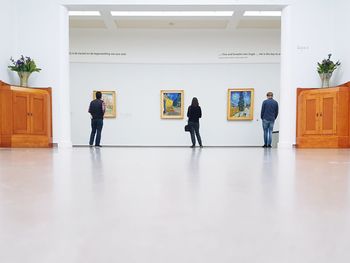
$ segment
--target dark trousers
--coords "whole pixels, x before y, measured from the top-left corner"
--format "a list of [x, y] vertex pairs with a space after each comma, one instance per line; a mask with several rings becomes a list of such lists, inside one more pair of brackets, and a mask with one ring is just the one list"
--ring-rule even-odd
[[189, 127], [190, 125], [190, 131], [192, 144], [193, 146], [196, 144], [195, 137], [196, 134], [197, 140], [200, 146], [202, 146], [202, 142], [201, 137], [199, 131], [199, 125], [200, 127], [199, 123], [193, 122], [188, 122]]
[[97, 133], [96, 138], [95, 145], [100, 145], [101, 135], [101, 133], [103, 125], [103, 119], [92, 119], [91, 122], [91, 129], [92, 127], [90, 138], [89, 145], [93, 145], [94, 140], [95, 136], [96, 132]]

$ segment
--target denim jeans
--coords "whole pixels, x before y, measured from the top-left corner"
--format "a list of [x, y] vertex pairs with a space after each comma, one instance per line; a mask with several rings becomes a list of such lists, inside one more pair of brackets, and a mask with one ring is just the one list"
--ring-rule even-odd
[[274, 123], [274, 121], [263, 120], [263, 124], [264, 138], [264, 145], [269, 146], [267, 145], [271, 145], [272, 141], [272, 134]]
[[201, 147], [202, 145], [201, 137], [199, 131], [199, 125], [200, 127], [199, 123], [195, 122], [188, 122], [188, 123], [190, 127], [190, 131], [192, 144], [194, 147], [196, 143], [195, 138], [195, 134], [197, 138], [197, 140], [198, 142]]
[[91, 122], [91, 126], [92, 130], [91, 131], [89, 145], [93, 145], [94, 139], [96, 133], [96, 138], [95, 145], [100, 145], [101, 135], [101, 133], [103, 125], [103, 119], [92, 119]]

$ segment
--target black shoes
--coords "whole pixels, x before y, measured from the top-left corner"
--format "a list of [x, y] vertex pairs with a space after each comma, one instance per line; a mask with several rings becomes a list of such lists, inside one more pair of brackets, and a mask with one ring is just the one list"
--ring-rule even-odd
[[270, 145], [264, 145], [261, 147], [266, 148], [272, 148], [272, 146]]
[[96, 148], [101, 148], [103, 146], [99, 145], [95, 145]]

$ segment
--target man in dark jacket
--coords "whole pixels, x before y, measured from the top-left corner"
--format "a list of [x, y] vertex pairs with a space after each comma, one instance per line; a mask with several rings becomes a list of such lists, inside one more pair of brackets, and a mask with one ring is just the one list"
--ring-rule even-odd
[[261, 110], [261, 118], [263, 123], [264, 139], [264, 143], [263, 147], [265, 148], [266, 147], [270, 148], [271, 147], [272, 139], [272, 133], [275, 120], [277, 118], [278, 114], [278, 103], [273, 98], [273, 93], [268, 91], [267, 95], [267, 99], [263, 102]]
[[102, 93], [98, 90], [96, 93], [96, 99], [90, 102], [89, 110], [88, 111], [91, 115], [91, 126], [92, 130], [91, 131], [89, 145], [93, 147], [93, 144], [96, 132], [97, 132], [95, 144], [96, 147], [101, 147], [100, 143], [101, 137], [101, 133], [103, 125], [103, 119], [105, 111], [105, 104], [101, 98], [102, 98]]

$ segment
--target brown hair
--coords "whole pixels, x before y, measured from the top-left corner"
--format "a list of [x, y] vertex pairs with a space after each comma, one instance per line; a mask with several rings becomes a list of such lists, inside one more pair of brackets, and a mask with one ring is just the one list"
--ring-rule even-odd
[[99, 91], [97, 91], [96, 94], [96, 99], [101, 99], [102, 95], [103, 94]]
[[271, 92], [269, 92], [265, 95], [268, 97], [273, 97], [273, 93]]
[[195, 96], [192, 100], [191, 106], [194, 107], [198, 107], [199, 105], [198, 100]]

